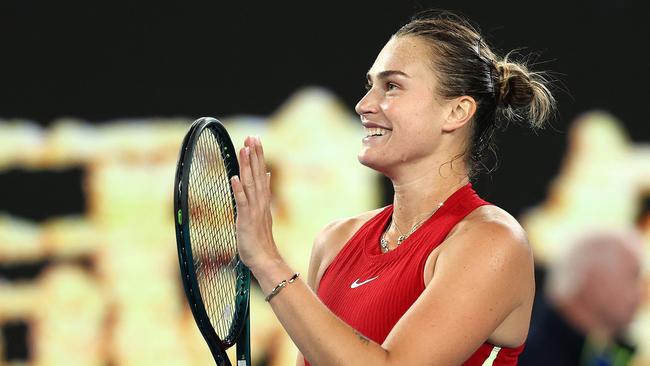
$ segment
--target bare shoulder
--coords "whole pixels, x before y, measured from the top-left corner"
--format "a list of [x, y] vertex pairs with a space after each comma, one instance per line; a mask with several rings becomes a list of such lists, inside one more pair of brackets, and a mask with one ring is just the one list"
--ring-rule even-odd
[[533, 272], [533, 255], [525, 231], [516, 219], [506, 211], [496, 206], [488, 205], [477, 208], [458, 224], [446, 239], [438, 259], [458, 263], [458, 264], [472, 262], [476, 259], [475, 264], [486, 269], [501, 271], [508, 268], [514, 272], [522, 274], [520, 278], [525, 284], [523, 288], [529, 287]]
[[[454, 348], [460, 359], [466, 359], [486, 340], [501, 347], [517, 347], [526, 339], [534, 295], [534, 274], [531, 251], [524, 231], [517, 221], [504, 210], [494, 206], [484, 206], [476, 209], [460, 221], [439, 247], [431, 278], [422, 294], [391, 331], [384, 344], [388, 349], [413, 349], [417, 347], [419, 352], [429, 352], [430, 344], [444, 345], [439, 349]], [[429, 358], [440, 357], [438, 349], [428, 354]], [[444, 364], [460, 364], [459, 359], [452, 362], [450, 357]], [[417, 339], [426, 339], [420, 344]]]
[[486, 245], [500, 247], [504, 250], [522, 251], [527, 253], [531, 252], [525, 231], [520, 224], [511, 214], [499, 207], [492, 205], [486, 205], [478, 208], [473, 211], [455, 227], [447, 239], [456, 242], [460, 239], [469, 244], [478, 242], [475, 240], [464, 240], [467, 239], [486, 239], [478, 241]]
[[383, 208], [365, 212], [355, 216], [339, 219], [325, 225], [317, 235], [314, 241], [309, 267], [309, 275], [308, 282], [311, 288], [316, 290], [323, 273], [331, 263], [343, 247], [350, 239], [361, 227], [365, 223], [380, 212]]

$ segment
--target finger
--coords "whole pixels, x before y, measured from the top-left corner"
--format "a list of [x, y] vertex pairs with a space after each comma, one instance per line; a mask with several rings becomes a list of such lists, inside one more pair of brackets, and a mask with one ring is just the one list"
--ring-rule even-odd
[[269, 196], [270, 198], [270, 192], [271, 192], [270, 188], [271, 184], [271, 172], [267, 172], [266, 175], [266, 192]]
[[257, 168], [256, 170], [260, 179], [255, 181], [259, 184], [257, 188], [267, 196], [265, 197], [270, 197], [270, 193], [267, 169], [264, 154], [263, 147], [259, 136], [253, 137], [254, 144], [254, 148], [257, 159]]
[[258, 159], [260, 172], [266, 174], [267, 170], [264, 153], [263, 146], [261, 140], [261, 139], [258, 135], [256, 138], [257, 143], [256, 144], [256, 151]]
[[255, 184], [252, 175], [250, 165], [250, 149], [247, 145], [240, 150], [240, 177], [244, 192], [249, 202], [250, 201], [254, 201], [256, 196], [254, 190], [255, 192]]
[[248, 206], [248, 201], [242, 184], [238, 176], [233, 176], [231, 179], [231, 184], [235, 200], [237, 207], [240, 212]]
[[258, 155], [258, 147], [259, 143], [257, 137], [249, 137], [250, 159], [250, 163], [253, 179], [255, 183], [255, 187], [259, 193], [263, 193], [265, 190], [265, 186], [266, 180], [265, 175], [265, 171], [260, 169], [263, 164], [264, 163], [260, 163], [260, 158]]

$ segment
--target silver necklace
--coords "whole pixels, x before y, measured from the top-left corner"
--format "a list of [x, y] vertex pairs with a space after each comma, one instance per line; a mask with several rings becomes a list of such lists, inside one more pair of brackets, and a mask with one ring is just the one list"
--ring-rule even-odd
[[[429, 214], [419, 221], [414, 225], [412, 227], [407, 234], [403, 234], [391, 216], [391, 222], [389, 226], [382, 234], [380, 241], [380, 247], [383, 254], [389, 251], [389, 243], [386, 237], [388, 231], [390, 227], [394, 225], [400, 235], [398, 237], [397, 242], [397, 246], [401, 245], [420, 225], [434, 214], [438, 210], [444, 205], [444, 201], [439, 203], [435, 209]], [[460, 184], [451, 188], [453, 189], [464, 183], [466, 184], [465, 179]]]
[[429, 218], [439, 209], [444, 205], [444, 202], [440, 202], [437, 206], [432, 212], [419, 221], [414, 225], [412, 227], [407, 234], [403, 234], [402, 232], [391, 217], [391, 223], [388, 229], [384, 231], [381, 237], [380, 242], [381, 249], [384, 254], [389, 250], [389, 243], [386, 237], [387, 232], [390, 227], [394, 225], [400, 235], [398, 236], [397, 243], [397, 247], [408, 238], [425, 220]]

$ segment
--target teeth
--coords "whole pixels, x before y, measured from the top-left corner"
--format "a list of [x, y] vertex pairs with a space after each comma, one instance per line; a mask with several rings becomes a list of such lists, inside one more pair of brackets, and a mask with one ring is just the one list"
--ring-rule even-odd
[[388, 130], [381, 128], [365, 128], [364, 126], [365, 135], [366, 137], [377, 136], [382, 136], [386, 134]]

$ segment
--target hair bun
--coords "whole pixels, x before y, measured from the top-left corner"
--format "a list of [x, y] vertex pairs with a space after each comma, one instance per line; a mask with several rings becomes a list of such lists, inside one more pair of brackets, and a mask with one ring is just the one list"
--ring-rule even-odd
[[509, 61], [507, 56], [494, 64], [498, 74], [498, 81], [496, 85], [497, 118], [512, 121], [521, 121], [526, 120], [532, 128], [543, 128], [545, 121], [555, 112], [555, 99], [547, 87], [548, 82], [545, 78], [543, 73], [535, 72], [529, 72], [524, 64]]
[[496, 67], [499, 77], [497, 85], [497, 104], [501, 106], [523, 107], [529, 105], [534, 95], [531, 84], [531, 79], [527, 70], [521, 65], [504, 60], [497, 63]]

